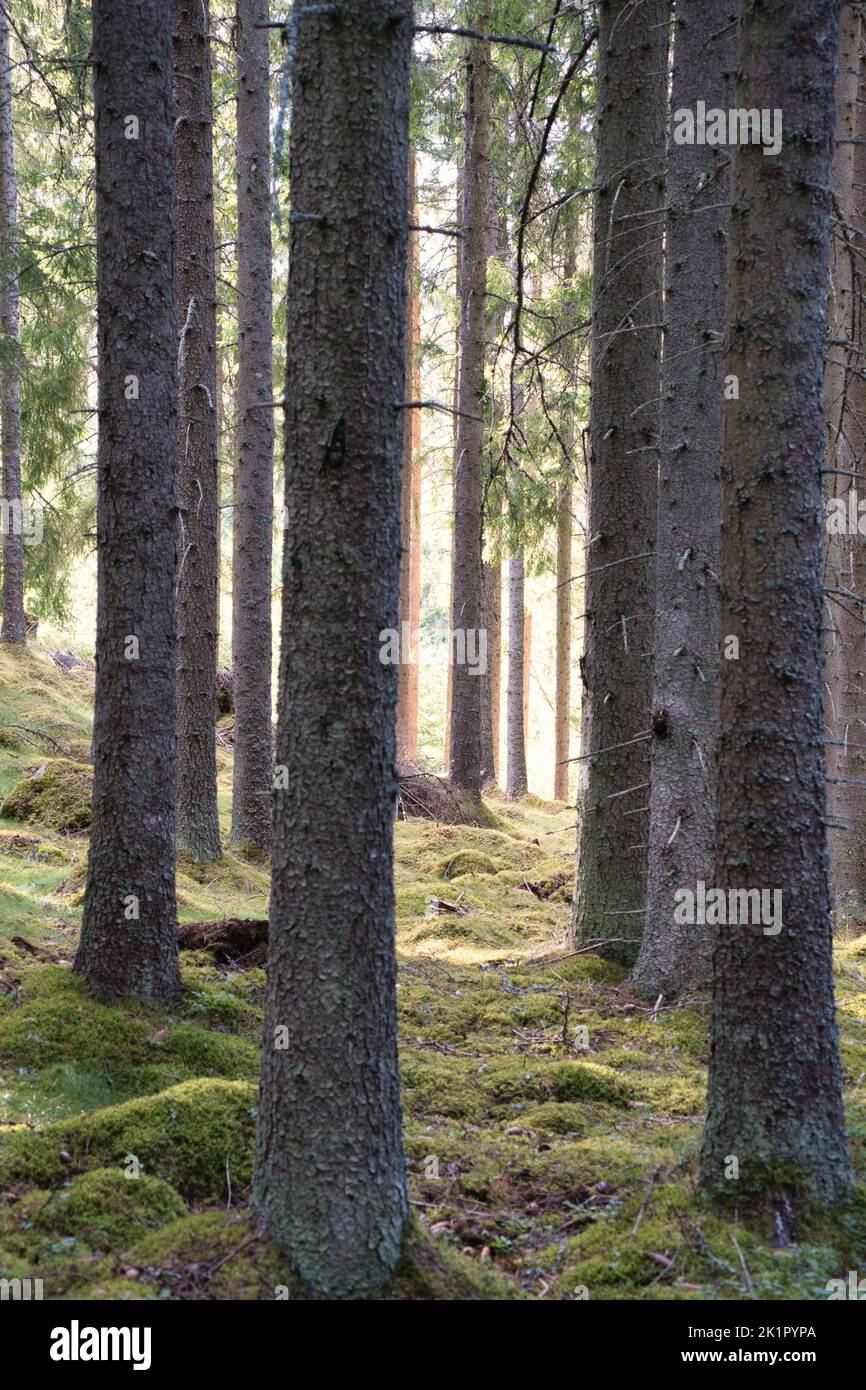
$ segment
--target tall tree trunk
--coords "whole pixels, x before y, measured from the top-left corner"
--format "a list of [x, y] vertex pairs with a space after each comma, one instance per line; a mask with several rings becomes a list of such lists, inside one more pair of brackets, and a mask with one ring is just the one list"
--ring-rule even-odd
[[[401, 500], [400, 655], [397, 719], [397, 756], [399, 761], [414, 762], [417, 754], [419, 680], [418, 647], [420, 616], [420, 569], [421, 547], [420, 514], [421, 488], [421, 411], [408, 409], [404, 412], [403, 435], [403, 472]], [[407, 274], [407, 315], [405, 357], [405, 389], [409, 400], [420, 400], [420, 247], [418, 231], [409, 231]], [[409, 173], [409, 211], [412, 222], [418, 223], [415, 152], [411, 147]], [[410, 651], [403, 650], [403, 636], [407, 631], [410, 639]]]
[[[556, 675], [554, 729], [555, 734], [554, 799], [565, 801], [568, 797], [569, 776], [570, 716], [571, 689], [570, 676], [571, 651], [571, 577], [573, 573], [572, 550], [573, 518], [573, 480], [571, 459], [566, 459], [563, 463], [557, 498]], [[573, 441], [573, 428], [570, 432]]]
[[[460, 345], [462, 322], [462, 299], [461, 286], [462, 242], [458, 240], [455, 273], [455, 296], [458, 308], [455, 332], [452, 395], [453, 422], [451, 474], [452, 512], [455, 504], [458, 449], [458, 441], [460, 374]], [[443, 745], [443, 766], [447, 777], [450, 767], [450, 739], [452, 692], [452, 666], [449, 661], [446, 674], [446, 692]], [[463, 167], [458, 170], [456, 189], [455, 226], [458, 230], [462, 226], [463, 206]], [[449, 620], [453, 611], [455, 547], [454, 535], [452, 530], [450, 557], [449, 598], [448, 604]]]
[[[866, 492], [866, 385], [862, 376], [864, 347], [863, 257], [866, 252], [866, 148], [855, 140], [866, 141], [866, 85], [862, 60], [863, 20], [853, 6], [844, 6], [842, 17], [839, 66], [836, 88], [836, 145], [831, 172], [839, 215], [847, 225], [837, 228], [831, 242], [829, 353], [826, 382], [828, 441], [827, 467], [840, 471], [827, 474], [826, 497], [833, 500], [827, 516], [825, 579], [830, 590], [824, 611], [826, 625], [825, 718], [827, 732], [828, 818], [846, 828], [831, 831], [831, 888], [837, 922], [863, 923], [866, 913], [866, 756], [861, 745], [866, 718], [866, 541], [857, 528], [849, 529], [849, 505], [855, 498], [853, 516]], [[839, 533], [829, 515], [833, 505], [841, 508], [847, 526]]]
[[[573, 550], [573, 492], [574, 470], [573, 452], [576, 438], [575, 413], [571, 409], [560, 428], [567, 455], [563, 458], [557, 496], [556, 607], [556, 670], [554, 724], [554, 799], [567, 801], [569, 788], [569, 763], [571, 724], [571, 650]], [[573, 288], [577, 264], [576, 250], [577, 224], [575, 217], [567, 215], [565, 231], [566, 245], [563, 272], [566, 287]], [[574, 378], [578, 359], [576, 334], [572, 330], [563, 345], [563, 359], [570, 377]], [[574, 120], [569, 127], [569, 140], [579, 139], [578, 123]], [[574, 330], [573, 312], [566, 321], [566, 327]]]
[[524, 586], [524, 553], [522, 548], [509, 558], [509, 640], [508, 647], [506, 795], [510, 798], [517, 798], [526, 794], [528, 787], [524, 716], [524, 653], [525, 631]]
[[9, 50], [9, 15], [5, 4], [0, 10], [0, 280], [0, 329], [3, 339], [0, 361], [0, 414], [2, 418], [2, 471], [3, 605], [0, 641], [19, 643], [25, 641], [26, 625], [24, 606], [24, 551], [20, 456], [21, 448], [19, 301], [17, 213], [17, 185], [14, 154], [14, 133], [11, 60]]
[[821, 566], [821, 469], [825, 444], [823, 409], [834, 73], [840, 0], [810, 0], [793, 8], [786, 0], [742, 1], [736, 106], [784, 112], [784, 137], [780, 154], [768, 158], [758, 145], [742, 144], [733, 150], [727, 304], [728, 372], [739, 381], [739, 399], [727, 405], [722, 483], [721, 632], [738, 638], [739, 658], [722, 662], [716, 882], [720, 889], [781, 891], [781, 908], [772, 925], [720, 924], [715, 945], [708, 1112], [701, 1159], [702, 1181], [717, 1194], [774, 1201], [779, 1231], [790, 1232], [788, 1192], [799, 1190], [825, 1203], [843, 1198], [852, 1182], [843, 1119], [841, 1072], [834, 1012], [826, 841], [821, 652], [823, 593]]
[[652, 680], [648, 652], [654, 590], [651, 554], [655, 546], [662, 256], [659, 208], [663, 205], [667, 98], [668, 0], [647, 0], [639, 7], [627, 0], [603, 0], [599, 8], [598, 91], [594, 225], [588, 531], [586, 555], [584, 685], [581, 755], [587, 763], [580, 801], [574, 927], [577, 940], [604, 940], [606, 956], [631, 966], [640, 945], [645, 888], [645, 851], [633, 849], [633, 823], [623, 814], [636, 806], [632, 794], [618, 795], [649, 781], [648, 743], [639, 740], [649, 726]]
[[397, 1261], [408, 1211], [402, 1143], [397, 1054], [392, 848], [397, 670], [379, 660], [380, 632], [396, 627], [399, 598], [401, 445], [405, 322], [409, 78], [412, 32], [411, 0], [356, 0], [351, 15], [319, 17], [310, 3], [297, 6], [291, 158], [292, 229], [288, 297], [285, 456], [293, 461], [286, 480], [286, 533], [267, 1007], [253, 1196], [264, 1223], [316, 1297], [361, 1298], [385, 1285]]
[[482, 623], [487, 635], [487, 670], [480, 675], [482, 707], [482, 786], [496, 785], [499, 759], [498, 747], [500, 722], [501, 642], [501, 608], [502, 568], [501, 559], [497, 552], [495, 560], [485, 561], [483, 565]]
[[[484, 40], [472, 40], [466, 67], [462, 265], [461, 270], [461, 334], [454, 515], [454, 585], [451, 630], [467, 634], [466, 642], [475, 641], [482, 625], [482, 526], [485, 369], [485, 310], [490, 174], [489, 153], [491, 77], [490, 43]], [[477, 668], [467, 661], [458, 661], [452, 667], [450, 733], [450, 778], [470, 798], [478, 799], [481, 787], [481, 691]], [[483, 31], [490, 16], [485, 6], [476, 20]]]
[[238, 218], [238, 336], [239, 340], [237, 494], [234, 518], [237, 539], [233, 580], [235, 731], [231, 841], [237, 845], [266, 854], [271, 844], [272, 755], [271, 712], [271, 629], [274, 423], [273, 419], [271, 242], [269, 182], [269, 97], [267, 0], [237, 0], [237, 196]]
[[220, 858], [221, 853], [216, 788], [216, 735], [218, 459], [216, 420], [216, 313], [212, 136], [213, 124], [208, 0], [173, 0], [175, 96], [177, 111], [175, 146], [177, 188], [177, 263], [180, 339], [179, 352], [180, 428], [178, 495], [181, 515], [178, 590], [178, 775], [177, 846], [199, 863]]
[[93, 816], [81, 938], [74, 966], [97, 996], [114, 1000], [130, 994], [167, 1007], [180, 995], [175, 906], [175, 850], [176, 476], [178, 429], [173, 153], [174, 105], [171, 76], [171, 13], [160, 0], [94, 0], [93, 13], [99, 362], [99, 435], [97, 465], [97, 612]]
[[[648, 836], [648, 864], [646, 925], [633, 981], [642, 992], [671, 999], [690, 986], [708, 983], [711, 975], [711, 928], [677, 923], [675, 893], [714, 879], [716, 749], [718, 734], [719, 628], [719, 482], [723, 443], [725, 270], [727, 250], [730, 149], [676, 142], [674, 121], [668, 145], [667, 186], [665, 330], [662, 390], [653, 680], [651, 770]], [[686, 0], [675, 0], [672, 111], [695, 110], [698, 100], [723, 111], [731, 109], [736, 61], [736, 4], [729, 0], [709, 0], [698, 10]]]

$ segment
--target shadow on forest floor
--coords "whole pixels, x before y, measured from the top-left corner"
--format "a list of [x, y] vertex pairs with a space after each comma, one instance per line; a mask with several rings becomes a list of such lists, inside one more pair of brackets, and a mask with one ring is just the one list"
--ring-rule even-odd
[[[797, 1246], [776, 1251], [767, 1226], [713, 1210], [694, 1187], [705, 1090], [708, 1001], [703, 997], [657, 1013], [629, 993], [622, 971], [593, 954], [574, 954], [568, 944], [574, 813], [531, 797], [514, 806], [495, 795], [496, 830], [401, 819], [395, 828], [402, 1078], [414, 1226], [392, 1298], [827, 1298], [826, 1282], [857, 1268], [866, 1247], [866, 1188], [845, 1213], [804, 1219]], [[6, 796], [36, 769], [46, 790], [6, 804], [29, 819], [0, 821], [0, 1278], [42, 1277], [45, 1298], [269, 1298], [293, 1284], [276, 1252], [254, 1234], [247, 1212], [265, 971], [219, 964], [208, 951], [183, 951], [183, 1005], [171, 1016], [138, 1006], [109, 1009], [90, 1000], [70, 970], [80, 917], [87, 833], [57, 828], [76, 815], [88, 755], [90, 672], [62, 673], [46, 655], [0, 653], [0, 795]], [[866, 1134], [866, 936], [838, 947], [837, 980], [850, 1131], [861, 1182]], [[182, 920], [267, 916], [267, 874], [230, 853], [221, 865], [183, 866], [177, 880]], [[219, 747], [222, 812], [228, 814], [232, 752]]]

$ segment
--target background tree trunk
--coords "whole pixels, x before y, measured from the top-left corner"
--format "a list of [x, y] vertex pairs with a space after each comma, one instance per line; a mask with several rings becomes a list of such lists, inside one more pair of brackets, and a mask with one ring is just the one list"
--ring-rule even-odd
[[114, 1000], [130, 994], [166, 1007], [180, 998], [175, 905], [175, 620], [177, 411], [177, 314], [175, 271], [171, 11], [159, 0], [93, 0], [99, 356], [99, 428], [97, 490], [98, 575], [93, 815], [81, 938], [74, 966], [96, 995]]
[[[420, 571], [421, 549], [420, 511], [421, 497], [421, 458], [420, 453], [422, 414], [421, 410], [406, 410], [403, 416], [403, 474], [401, 498], [401, 556], [399, 632], [401, 641], [397, 717], [397, 756], [399, 761], [414, 762], [417, 754], [419, 684], [418, 643], [420, 619]], [[405, 383], [406, 399], [420, 400], [420, 254], [419, 233], [409, 231], [407, 270], [407, 315], [405, 357]], [[409, 215], [412, 222], [418, 224], [415, 154], [413, 147], [410, 151], [409, 182]], [[404, 630], [410, 632], [411, 652], [405, 652], [402, 646]]]
[[4, 336], [0, 361], [0, 412], [2, 423], [3, 608], [0, 641], [23, 643], [26, 635], [24, 603], [24, 548], [22, 524], [19, 301], [17, 212], [17, 186], [14, 153], [13, 83], [9, 46], [9, 16], [5, 4], [0, 10], [0, 280], [0, 330]]
[[[836, 146], [831, 170], [838, 217], [847, 225], [835, 227], [830, 252], [829, 349], [826, 380], [828, 442], [827, 467], [841, 472], [826, 474], [826, 496], [841, 499], [847, 515], [849, 490], [861, 501], [866, 497], [866, 475], [862, 473], [866, 450], [866, 384], [863, 379], [865, 341], [863, 256], [866, 251], [866, 149], [854, 141], [866, 141], [866, 86], [862, 54], [863, 20], [853, 6], [844, 6], [842, 18], [836, 92]], [[861, 748], [866, 718], [866, 542], [858, 530], [851, 534], [825, 534], [825, 582], [838, 592], [825, 602], [825, 719], [827, 732], [828, 820], [848, 828], [831, 832], [831, 889], [837, 923], [862, 923], [866, 917], [866, 784], [866, 754]]]
[[[571, 721], [571, 648], [573, 551], [573, 492], [574, 468], [573, 453], [576, 435], [574, 411], [570, 411], [562, 426], [561, 433], [568, 455], [563, 459], [557, 497], [556, 592], [555, 705], [554, 716], [554, 799], [568, 801]], [[572, 287], [576, 271], [576, 223], [572, 214], [565, 226], [566, 246], [563, 273], [565, 284]], [[577, 359], [576, 337], [573, 331], [564, 343], [563, 357], [570, 374], [574, 375]], [[569, 131], [570, 138], [576, 138], [577, 132], [575, 124]]]
[[[491, 60], [489, 42], [474, 39], [470, 46], [466, 72], [463, 226], [461, 281], [461, 333], [454, 514], [454, 587], [451, 628], [454, 632], [478, 633], [482, 625], [482, 518], [485, 369], [485, 311], [490, 172], [489, 157]], [[466, 661], [454, 663], [451, 674], [450, 779], [472, 799], [481, 796], [481, 689], [477, 671]], [[483, 31], [490, 16], [485, 7], [476, 20]]]
[[238, 330], [239, 339], [237, 492], [234, 519], [236, 538], [233, 579], [235, 728], [231, 841], [237, 845], [266, 853], [271, 845], [272, 755], [271, 685], [272, 643], [271, 633], [274, 421], [273, 415], [271, 245], [269, 181], [269, 103], [267, 0], [237, 0], [237, 84]]
[[[729, 337], [727, 371], [739, 380], [739, 400], [727, 404], [722, 485], [721, 632], [739, 638], [739, 659], [722, 662], [716, 882], [721, 889], [782, 890], [782, 931], [767, 936], [760, 925], [721, 925], [716, 938], [707, 1120], [700, 1163], [704, 1185], [731, 1198], [776, 1197], [777, 1225], [791, 1235], [784, 1195], [797, 1187], [823, 1203], [845, 1197], [852, 1179], [844, 1131], [840, 1065], [834, 1012], [825, 825], [825, 776], [821, 668], [821, 469], [825, 442], [823, 409], [834, 70], [840, 8], [839, 0], [811, 0], [792, 8], [786, 0], [744, 1], [740, 21], [741, 55], [735, 105], [783, 111], [784, 143], [778, 156], [766, 157], [759, 146], [742, 144], [733, 151], [727, 315]], [[739, 1160], [739, 1179], [730, 1180], [730, 1156]]]
[[662, 239], [659, 209], [663, 207], [667, 100], [668, 0], [649, 0], [637, 7], [628, 0], [603, 0], [599, 7], [598, 80], [593, 266], [588, 541], [585, 557], [584, 688], [581, 755], [587, 763], [580, 792], [574, 931], [577, 940], [606, 940], [605, 955], [627, 965], [634, 964], [642, 936], [646, 854], [634, 846], [634, 821], [624, 814], [640, 804], [626, 790], [649, 782], [648, 745], [636, 740], [648, 729], [651, 703], [650, 641], [654, 591], [652, 557], [655, 546], [662, 269]]
[[[292, 225], [287, 315], [286, 457], [294, 460], [286, 481], [286, 530], [268, 982], [254, 1192], [264, 1226], [289, 1255], [305, 1284], [320, 1298], [363, 1298], [385, 1285], [398, 1259], [408, 1209], [402, 1141], [397, 1054], [392, 850], [397, 669], [379, 660], [380, 631], [397, 627], [399, 596], [401, 448], [405, 319], [409, 78], [412, 32], [410, 0], [359, 0], [336, 20], [299, 9], [291, 139], [291, 206], [309, 217]], [[281, 1051], [274, 1030], [288, 1028], [288, 1047]], [[358, 352], [360, 342], [375, 342], [375, 352]]]
[[526, 794], [528, 788], [524, 717], [524, 652], [525, 630], [524, 587], [524, 553], [522, 547], [509, 561], [509, 639], [508, 650], [506, 795], [510, 798], [517, 798]]
[[[730, 149], [668, 140], [667, 187], [665, 330], [662, 388], [652, 713], [651, 780], [648, 820], [648, 864], [646, 925], [633, 983], [647, 996], [673, 998], [690, 986], [708, 983], [711, 975], [711, 928], [675, 923], [675, 891], [713, 881], [719, 662], [719, 484], [723, 439], [725, 272], [727, 249]], [[732, 106], [736, 49], [736, 7], [731, 0], [709, 0], [698, 10], [686, 0], [677, 0], [675, 11], [672, 110], [695, 110], [698, 99], [727, 112]], [[634, 829], [646, 822], [634, 816]]]
[[[452, 397], [453, 425], [451, 482], [452, 490], [452, 513], [456, 498], [456, 477], [457, 473], [460, 376], [460, 344], [462, 324], [462, 294], [461, 290], [462, 240], [457, 240], [457, 249], [455, 273], [455, 292], [458, 308], [455, 332]], [[447, 778], [450, 768], [450, 740], [452, 693], [452, 667], [449, 661], [446, 674], [446, 692], [443, 745], [443, 767]], [[455, 228], [459, 229], [462, 225], [463, 209], [463, 167], [458, 170], [456, 187]], [[455, 540], [452, 529], [450, 558], [449, 621], [453, 612], [454, 589]]]
[[178, 493], [181, 513], [178, 590], [178, 777], [177, 846], [199, 862], [218, 859], [221, 853], [216, 788], [216, 699], [218, 568], [218, 449], [216, 423], [216, 309], [212, 146], [212, 103], [208, 0], [173, 0], [175, 93], [177, 112], [175, 143], [177, 190], [177, 265], [180, 338], [179, 357], [180, 420]]

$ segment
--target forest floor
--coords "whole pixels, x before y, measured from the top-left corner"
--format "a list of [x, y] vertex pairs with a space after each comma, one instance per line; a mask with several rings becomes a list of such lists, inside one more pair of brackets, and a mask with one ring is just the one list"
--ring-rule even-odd
[[[695, 1187], [707, 1065], [708, 998], [657, 1011], [630, 992], [622, 971], [591, 953], [573, 953], [568, 941], [575, 813], [532, 797], [512, 805], [497, 795], [489, 800], [500, 828], [480, 829], [401, 819], [395, 827], [401, 1053], [407, 1153], [415, 1221], [391, 1298], [693, 1299], [827, 1298], [827, 1280], [845, 1276], [866, 1257], [866, 935], [838, 944], [836, 967], [849, 1128], [860, 1184], [851, 1207], [833, 1215], [802, 1210], [797, 1245], [773, 1248], [771, 1219], [712, 1209]], [[265, 976], [263, 969], [219, 964], [207, 952], [182, 952], [184, 1000], [171, 1016], [137, 1005], [111, 1009], [91, 1001], [70, 968], [79, 928], [87, 842], [92, 672], [78, 665], [65, 674], [46, 653], [0, 652], [0, 881], [0, 1278], [41, 1277], [46, 1298], [270, 1298], [298, 1294], [277, 1252], [254, 1233], [248, 1206]], [[266, 916], [268, 881], [264, 869], [228, 853], [220, 865], [179, 866], [178, 903], [183, 921]], [[219, 749], [221, 810], [228, 829], [232, 749]]]

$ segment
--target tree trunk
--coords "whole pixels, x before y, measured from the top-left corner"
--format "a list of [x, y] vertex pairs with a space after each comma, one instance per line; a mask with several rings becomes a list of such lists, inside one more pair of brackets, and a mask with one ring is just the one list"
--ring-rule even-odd
[[565, 459], [558, 488], [557, 509], [556, 675], [554, 728], [555, 738], [553, 799], [564, 801], [568, 800], [569, 770], [571, 684], [570, 679], [571, 647], [571, 578], [573, 573], [572, 548], [573, 518], [573, 481], [571, 459]]
[[5, 5], [0, 12], [0, 278], [0, 330], [4, 339], [0, 370], [0, 412], [2, 419], [2, 481], [3, 587], [3, 608], [0, 641], [23, 643], [27, 634], [24, 606], [24, 549], [20, 458], [21, 446], [19, 303], [16, 169], [14, 160], [12, 74], [9, 46], [9, 16]]
[[265, 854], [271, 845], [272, 753], [271, 712], [271, 631], [274, 419], [273, 414], [271, 245], [269, 179], [269, 102], [267, 0], [237, 0], [237, 107], [238, 333], [239, 345], [237, 492], [234, 521], [237, 540], [233, 581], [235, 728], [231, 843]]
[[[676, 923], [675, 894], [680, 889], [696, 890], [697, 881], [712, 882], [714, 867], [716, 751], [718, 732], [719, 630], [719, 482], [723, 440], [725, 271], [729, 218], [729, 148], [676, 143], [672, 135], [668, 142], [665, 317], [656, 577], [650, 797], [648, 839], [647, 913], [641, 953], [633, 976], [636, 987], [648, 996], [674, 998], [688, 987], [708, 983], [711, 975], [711, 928]], [[677, 0], [675, 11], [672, 110], [694, 110], [699, 99], [724, 112], [731, 109], [736, 52], [736, 5], [730, 0], [710, 0], [698, 11], [685, 0]], [[635, 830], [646, 822], [633, 816]]]
[[[465, 634], [466, 643], [475, 642], [482, 625], [482, 528], [485, 367], [485, 312], [490, 170], [489, 158], [491, 61], [489, 41], [472, 40], [467, 61], [465, 114], [463, 227], [461, 279], [461, 333], [454, 514], [454, 586], [451, 631]], [[467, 661], [456, 661], [451, 672], [450, 779], [473, 800], [481, 797], [481, 689], [476, 665]], [[486, 7], [477, 17], [478, 27], [483, 30], [489, 19]]]
[[[827, 467], [841, 472], [827, 475], [826, 492], [847, 519], [852, 501], [855, 515], [866, 490], [862, 469], [866, 451], [866, 384], [861, 376], [866, 335], [863, 328], [863, 256], [866, 251], [866, 153], [860, 141], [866, 140], [866, 93], [860, 49], [863, 33], [862, 17], [847, 5], [842, 12], [839, 68], [836, 87], [836, 146], [831, 170], [838, 214], [848, 226], [837, 228], [831, 240], [829, 351], [826, 381], [828, 440]], [[831, 887], [836, 923], [862, 924], [866, 916], [866, 761], [861, 745], [866, 718], [866, 607], [866, 541], [856, 526], [837, 533], [831, 527], [829, 506], [825, 539], [825, 577], [828, 588], [837, 590], [825, 602], [825, 719], [827, 732], [828, 818], [849, 828], [831, 832]]]
[[501, 560], [498, 555], [495, 561], [484, 561], [483, 568], [482, 624], [487, 634], [487, 671], [480, 675], [482, 706], [482, 786], [496, 785], [499, 757], [498, 750], [500, 721], [501, 641], [501, 605], [502, 571]]
[[584, 687], [581, 754], [587, 763], [580, 801], [574, 927], [576, 940], [605, 940], [605, 955], [626, 965], [634, 964], [640, 942], [645, 891], [645, 850], [634, 848], [634, 822], [624, 814], [635, 807], [634, 794], [616, 795], [649, 782], [648, 747], [641, 737], [648, 728], [651, 698], [649, 647], [653, 606], [652, 553], [655, 547], [662, 254], [659, 209], [663, 206], [667, 98], [668, 0], [648, 0], [637, 8], [628, 0], [604, 0], [599, 9], [597, 147], [594, 222], [588, 533], [586, 554]]
[[[420, 616], [420, 568], [421, 546], [420, 517], [421, 485], [421, 411], [406, 410], [403, 423], [403, 473], [401, 498], [400, 655], [397, 719], [397, 756], [399, 761], [414, 762], [417, 754], [419, 680], [418, 647]], [[412, 230], [409, 234], [407, 276], [407, 315], [405, 357], [405, 388], [407, 399], [420, 400], [420, 257], [419, 234]], [[418, 222], [414, 149], [410, 149], [409, 175], [409, 216], [414, 223]], [[404, 632], [409, 634], [410, 651], [403, 650]]]
[[[451, 474], [452, 514], [455, 503], [457, 474], [460, 374], [460, 343], [462, 324], [462, 300], [461, 285], [462, 241], [458, 240], [455, 270], [455, 296], [458, 307], [455, 331], [452, 394], [453, 425]], [[450, 739], [452, 692], [452, 666], [449, 660], [446, 675], [446, 691], [443, 748], [443, 767], [447, 778], [450, 768]], [[455, 212], [455, 229], [462, 227], [463, 208], [463, 167], [458, 170], [456, 185]], [[453, 612], [455, 547], [454, 534], [452, 529], [450, 557], [449, 596], [448, 606], [449, 620]]]
[[508, 650], [506, 795], [510, 798], [518, 798], [526, 794], [528, 787], [526, 756], [524, 714], [524, 652], [525, 630], [524, 587], [524, 553], [522, 547], [509, 561], [509, 641]]
[[216, 787], [216, 744], [218, 453], [216, 422], [216, 314], [212, 138], [213, 124], [208, 0], [173, 0], [175, 95], [177, 110], [175, 145], [177, 188], [177, 262], [180, 341], [178, 357], [180, 404], [178, 495], [181, 514], [178, 590], [178, 767], [177, 846], [201, 863], [221, 857]]
[[171, 75], [171, 13], [160, 0], [94, 0], [92, 53], [94, 58], [99, 359], [99, 428], [97, 486], [98, 573], [93, 815], [81, 938], [74, 967], [95, 994], [113, 1001], [129, 994], [168, 1007], [180, 997], [175, 899], [175, 620], [177, 412], [177, 309], [174, 273], [174, 104]]
[[742, 1], [736, 106], [784, 111], [784, 141], [779, 155], [767, 158], [758, 145], [740, 144], [733, 152], [727, 303], [728, 373], [739, 380], [739, 399], [727, 404], [722, 484], [721, 633], [738, 639], [739, 658], [722, 662], [716, 882], [721, 890], [781, 891], [781, 912], [768, 913], [773, 924], [720, 924], [715, 945], [708, 1112], [701, 1159], [702, 1182], [713, 1192], [743, 1201], [758, 1195], [775, 1205], [778, 1233], [791, 1235], [789, 1193], [796, 1191], [828, 1204], [845, 1196], [852, 1182], [843, 1119], [840, 1063], [834, 1012], [826, 841], [822, 690], [821, 469], [825, 444], [823, 411], [833, 98], [840, 0], [810, 0], [794, 8], [786, 0]]
[[401, 449], [406, 275], [409, 74], [413, 30], [410, 0], [360, 0], [337, 18], [316, 14], [316, 5], [297, 5], [291, 159], [292, 230], [287, 311], [286, 457], [293, 461], [285, 482], [287, 504], [267, 1007], [253, 1196], [265, 1228], [286, 1252], [313, 1295], [324, 1298], [362, 1298], [385, 1285], [398, 1259], [408, 1210], [402, 1142], [397, 1055], [392, 851], [397, 668], [380, 660], [380, 632], [396, 627], [399, 599]]

